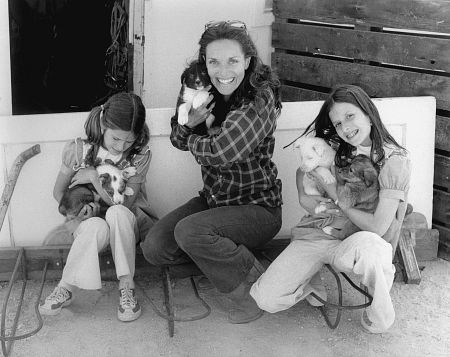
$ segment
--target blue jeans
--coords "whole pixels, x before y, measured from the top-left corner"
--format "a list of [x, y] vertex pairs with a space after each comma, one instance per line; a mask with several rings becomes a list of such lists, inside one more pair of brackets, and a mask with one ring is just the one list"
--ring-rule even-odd
[[279, 231], [282, 223], [281, 212], [281, 207], [270, 208], [257, 205], [225, 206], [210, 209], [204, 197], [195, 197], [183, 205], [171, 212], [161, 219], [151, 228], [141, 246], [144, 256], [153, 265], [174, 265], [193, 261], [204, 274], [219, 291], [226, 293], [233, 291], [244, 280], [254, 263], [255, 256], [249, 250], [263, 245], [272, 239]]

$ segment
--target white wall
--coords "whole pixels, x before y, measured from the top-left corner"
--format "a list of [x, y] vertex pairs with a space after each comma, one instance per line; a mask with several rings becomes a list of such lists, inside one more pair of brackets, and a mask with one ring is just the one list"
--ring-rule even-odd
[[[13, 161], [18, 154], [36, 143], [41, 145], [41, 153], [28, 161], [24, 166], [20, 175], [9, 207], [8, 216], [0, 233], [0, 246], [9, 246], [12, 242], [17, 245], [40, 245], [48, 231], [57, 224], [62, 222], [63, 218], [58, 212], [56, 203], [52, 197], [52, 191], [61, 160], [60, 156], [65, 141], [83, 133], [83, 125], [88, 113], [59, 114], [27, 116], [0, 116], [0, 127], [5, 128], [0, 133], [0, 146], [5, 153], [5, 161], [0, 170], [9, 169]], [[409, 200], [413, 204], [415, 211], [423, 213], [431, 226], [433, 190], [435, 99], [431, 97], [414, 97], [410, 98], [396, 98], [374, 99], [388, 130], [410, 151], [413, 167]], [[202, 186], [200, 168], [189, 152], [182, 152], [172, 147], [168, 136], [170, 132], [169, 120], [174, 111], [173, 107], [164, 109], [148, 109], [147, 114], [151, 132], [150, 147], [154, 154], [148, 176], [147, 190], [150, 202], [158, 215], [162, 216], [198, 193]], [[279, 170], [279, 176], [283, 183], [283, 224], [280, 235], [287, 235], [305, 212], [299, 207], [295, 184], [295, 172], [298, 165], [296, 154], [292, 148], [281, 149], [295, 137], [316, 117], [322, 101], [285, 103], [278, 123], [274, 160]], [[59, 126], [60, 130], [48, 130]], [[0, 182], [2, 188], [5, 182]], [[63, 120], [65, 125], [60, 125]]]
[[180, 86], [180, 76], [187, 62], [197, 57], [198, 42], [204, 29], [204, 24], [212, 20], [221, 20], [238, 19], [245, 22], [264, 63], [270, 64], [271, 42], [271, 24], [273, 20], [272, 12], [265, 12], [265, 0], [145, 0], [144, 21], [145, 44], [144, 53], [144, 77], [143, 100], [146, 107], [151, 108], [171, 107], [175, 106]]

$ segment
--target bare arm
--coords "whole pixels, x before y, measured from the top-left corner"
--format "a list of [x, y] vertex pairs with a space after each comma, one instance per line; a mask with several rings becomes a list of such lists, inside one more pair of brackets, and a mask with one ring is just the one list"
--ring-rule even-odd
[[67, 175], [60, 171], [58, 174], [54, 187], [53, 192], [53, 196], [58, 203], [60, 202], [63, 195], [65, 191], [68, 187], [70, 184], [73, 175]]
[[399, 200], [391, 198], [380, 198], [377, 208], [373, 214], [365, 212], [352, 208], [340, 207], [349, 219], [362, 230], [370, 231], [379, 235], [382, 236], [386, 233], [394, 218], [399, 205]]
[[304, 191], [303, 182], [303, 178], [305, 174], [299, 167], [296, 172], [296, 184], [298, 193], [298, 197], [300, 205], [311, 215], [315, 214], [315, 210], [316, 206], [323, 202], [330, 202], [330, 199], [321, 196], [313, 195], [306, 195]]

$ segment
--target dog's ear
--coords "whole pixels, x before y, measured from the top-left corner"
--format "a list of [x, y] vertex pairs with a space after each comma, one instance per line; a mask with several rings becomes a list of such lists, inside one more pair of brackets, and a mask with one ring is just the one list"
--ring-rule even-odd
[[373, 168], [365, 168], [363, 171], [364, 181], [366, 186], [369, 187], [373, 186], [378, 180], [378, 176], [376, 170]]
[[180, 80], [181, 78], [181, 84], [184, 84], [189, 71], [189, 66], [187, 69], [186, 67], [182, 74]]
[[324, 148], [322, 144], [318, 143], [314, 143], [313, 145], [313, 149], [317, 154], [320, 157], [322, 157], [324, 153]]
[[99, 176], [99, 180], [102, 186], [103, 186], [107, 183], [110, 183], [111, 181], [111, 177], [109, 173], [104, 173], [100, 175]]
[[123, 179], [127, 180], [131, 177], [135, 175], [136, 175], [137, 169], [135, 167], [131, 166], [126, 168], [121, 171], [121, 175]]

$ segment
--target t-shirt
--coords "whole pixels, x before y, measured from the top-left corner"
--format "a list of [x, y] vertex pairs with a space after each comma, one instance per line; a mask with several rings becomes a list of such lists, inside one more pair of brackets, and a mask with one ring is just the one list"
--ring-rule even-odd
[[[139, 184], [139, 190], [134, 203], [130, 210], [136, 215], [139, 226], [148, 225], [145, 221], [151, 220], [153, 222], [157, 220], [156, 215], [151, 208], [147, 201], [146, 186], [146, 178], [151, 160], [152, 155], [148, 146], [145, 146], [140, 152], [127, 159], [125, 154], [121, 155], [112, 155], [105, 149], [100, 147], [97, 154], [96, 163], [102, 163], [107, 159], [112, 161], [120, 170], [130, 166], [136, 167], [136, 174], [128, 179], [128, 184]], [[86, 156], [92, 146], [85, 140], [79, 138], [67, 142], [63, 150], [61, 167], [60, 171], [66, 175], [73, 176], [80, 169], [87, 167], [86, 160]]]

